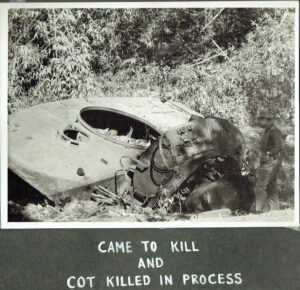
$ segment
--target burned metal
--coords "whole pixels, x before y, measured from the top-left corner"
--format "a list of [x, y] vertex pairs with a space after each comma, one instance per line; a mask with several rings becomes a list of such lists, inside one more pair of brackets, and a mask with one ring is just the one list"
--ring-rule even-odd
[[[157, 99], [143, 98], [108, 98], [92, 98], [87, 100], [73, 99], [38, 105], [13, 114], [9, 116], [8, 137], [9, 146], [8, 155], [8, 165], [9, 169], [29, 184], [49, 198], [61, 200], [69, 196], [78, 196], [77, 192], [82, 192], [82, 198], [90, 198], [92, 187], [100, 183], [115, 193], [115, 173], [121, 169], [120, 160], [122, 156], [136, 157], [146, 149], [150, 141], [169, 129], [174, 125], [178, 125], [187, 121], [191, 115], [190, 111], [175, 103], [170, 102], [163, 104]], [[131, 138], [145, 140], [139, 144], [135, 144], [129, 140], [118, 140], [118, 136], [127, 136], [131, 129]], [[106, 128], [117, 131], [117, 136], [98, 132]], [[119, 174], [116, 179], [120, 179]]]
[[238, 129], [225, 120], [212, 117], [204, 117], [178, 103], [169, 101], [162, 103], [159, 99], [147, 98], [127, 98], [94, 98], [87, 100], [72, 99], [39, 105], [11, 115], [9, 119], [9, 149], [8, 164], [11, 171], [50, 199], [61, 203], [67, 198], [106, 200], [112, 197], [112, 202], [122, 203], [126, 208], [126, 200], [129, 196], [132, 201], [143, 206], [160, 207], [170, 203], [169, 208], [182, 209], [186, 198], [203, 184], [221, 179], [226, 174], [240, 175], [245, 151], [245, 143], [242, 135]]
[[[222, 199], [222, 196], [217, 196], [215, 188], [221, 185], [225, 188], [223, 180], [230, 176], [234, 176], [230, 188], [237, 188], [235, 180], [244, 179], [244, 183], [248, 184], [247, 177], [242, 177], [241, 172], [244, 165], [245, 147], [245, 142], [239, 130], [225, 120], [211, 117], [204, 118], [192, 116], [189, 122], [169, 130], [155, 142], [141, 155], [139, 162], [142, 166], [137, 165], [133, 177], [133, 196], [145, 206], [151, 205], [154, 209], [162, 198], [170, 202], [169, 210], [178, 211], [196, 209], [200, 211], [222, 208], [229, 208], [234, 211], [240, 208], [248, 210], [248, 205], [241, 202], [247, 194], [252, 201], [252, 193], [249, 186], [243, 191], [244, 195], [240, 195], [233, 191], [227, 190], [227, 198]], [[211, 202], [206, 197], [206, 203], [203, 207], [205, 194], [209, 193]], [[207, 184], [215, 184], [208, 188]]]

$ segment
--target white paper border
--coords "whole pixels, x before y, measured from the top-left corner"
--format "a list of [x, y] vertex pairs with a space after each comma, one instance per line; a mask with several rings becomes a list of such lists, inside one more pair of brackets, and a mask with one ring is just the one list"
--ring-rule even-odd
[[[295, 227], [299, 226], [299, 1], [240, 1], [232, 2], [222, 1], [218, 2], [194, 1], [192, 2], [110, 2], [70, 3], [0, 3], [0, 78], [1, 140], [1, 228], [8, 229], [75, 228], [181, 228], [226, 228], [249, 227]], [[294, 203], [294, 222], [198, 222], [184, 221], [162, 222], [8, 222], [7, 217], [7, 153], [8, 149], [7, 144], [7, 100], [8, 78], [8, 9], [13, 8], [118, 8], [223, 8], [221, 7], [232, 8], [295, 8], [295, 94], [295, 180]]]

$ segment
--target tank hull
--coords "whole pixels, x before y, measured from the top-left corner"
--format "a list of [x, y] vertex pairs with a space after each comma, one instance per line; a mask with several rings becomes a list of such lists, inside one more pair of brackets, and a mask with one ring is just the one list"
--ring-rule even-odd
[[[83, 191], [98, 183], [112, 184], [116, 174], [121, 169], [120, 160], [121, 156], [138, 157], [148, 146], [135, 146], [129, 143], [119, 142], [114, 139], [95, 133], [95, 129], [89, 127], [80, 119], [80, 112], [86, 108], [94, 107], [113, 112], [122, 116], [129, 116], [149, 126], [159, 134], [163, 133], [171, 127], [186, 122], [192, 114], [187, 110], [183, 109], [175, 104], [163, 104], [159, 100], [147, 98], [94, 98], [89, 100], [73, 99], [38, 105], [13, 114], [9, 116], [8, 137], [8, 168], [40, 192], [50, 198], [63, 194], [73, 194], [79, 190]], [[84, 136], [83, 140], [74, 140], [64, 135], [66, 131], [76, 130], [80, 133], [80, 137]]]

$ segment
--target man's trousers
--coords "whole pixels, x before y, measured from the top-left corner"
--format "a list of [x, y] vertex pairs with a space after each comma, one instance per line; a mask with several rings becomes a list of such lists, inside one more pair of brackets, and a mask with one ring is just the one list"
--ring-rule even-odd
[[261, 164], [257, 171], [256, 175], [257, 179], [255, 187], [256, 207], [256, 212], [266, 212], [270, 210], [279, 210], [279, 195], [277, 183], [277, 177], [279, 170], [281, 166], [281, 158], [280, 154], [276, 157], [270, 157], [266, 160], [261, 161]]

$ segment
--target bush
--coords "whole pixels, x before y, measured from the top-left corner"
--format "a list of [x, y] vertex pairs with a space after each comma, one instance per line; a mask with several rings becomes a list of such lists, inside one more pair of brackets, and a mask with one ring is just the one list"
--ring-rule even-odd
[[294, 63], [295, 59], [294, 52], [294, 10], [276, 10], [276, 13], [265, 13], [256, 25], [255, 31], [249, 33], [245, 42], [240, 48], [231, 52], [229, 60], [221, 63], [209, 60], [205, 62], [208, 57], [203, 56], [199, 64], [182, 64], [173, 69], [168, 66], [161, 66], [154, 63], [144, 66], [137, 66], [120, 71], [113, 75], [103, 75], [100, 79], [104, 92], [113, 95], [120, 93], [119, 95], [137, 95], [137, 92], [146, 93], [152, 96], [170, 98], [179, 101], [188, 105], [193, 109], [207, 115], [214, 115], [228, 119], [239, 126], [250, 124], [260, 109], [267, 109], [274, 113], [279, 124], [285, 126], [294, 126], [294, 94], [295, 78]]
[[9, 77], [8, 96], [9, 110], [13, 111], [27, 106], [45, 102], [81, 96], [86, 96], [92, 77], [92, 73], [90, 68], [91, 54], [91, 50], [88, 39], [81, 31], [77, 25], [80, 20], [80, 11], [56, 9], [43, 10], [19, 9], [9, 10], [9, 39], [8, 43], [9, 47], [8, 67]]
[[[225, 9], [212, 24], [208, 25], [214, 17], [220, 13], [221, 9], [9, 9], [9, 88], [8, 95], [9, 107], [11, 111], [42, 102], [88, 95], [94, 88], [94, 74], [101, 75], [105, 73], [113, 75], [123, 70], [131, 75], [142, 66], [147, 66], [154, 63], [163, 67], [174, 67], [190, 62], [199, 57], [216, 49], [211, 40], [214, 36], [222, 47], [239, 46], [247, 34], [254, 26], [254, 22], [263, 11], [259, 9], [247, 9], [242, 11], [238, 9]], [[164, 79], [160, 78], [156, 81], [160, 82]], [[163, 73], [166, 69], [159, 68]], [[222, 61], [222, 57], [217, 60]]]
[[[177, 100], [204, 114], [215, 115], [226, 118], [239, 125], [249, 124], [259, 109], [264, 108], [270, 109], [278, 118], [281, 123], [292, 125], [294, 113], [294, 23], [295, 11], [290, 9], [226, 9], [212, 22], [221, 9], [10, 9], [9, 14], [9, 81], [8, 100], [10, 112], [15, 110], [38, 103], [77, 97], [86, 97], [92, 94], [104, 96], [142, 95], [170, 98]], [[211, 40], [216, 40], [221, 49], [227, 49], [227, 56], [223, 55]]]

